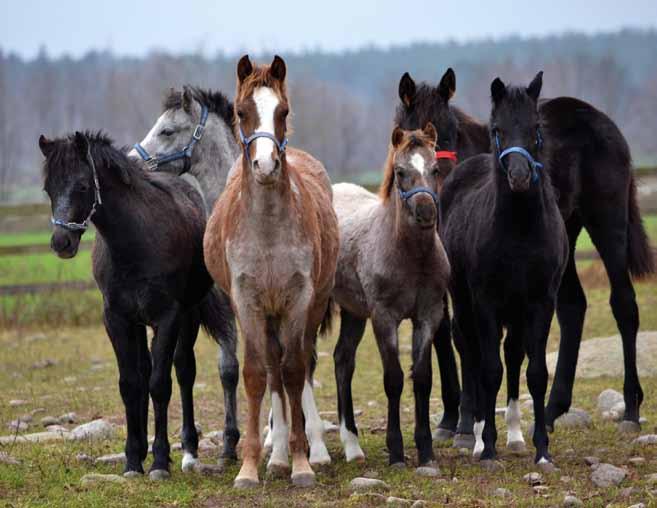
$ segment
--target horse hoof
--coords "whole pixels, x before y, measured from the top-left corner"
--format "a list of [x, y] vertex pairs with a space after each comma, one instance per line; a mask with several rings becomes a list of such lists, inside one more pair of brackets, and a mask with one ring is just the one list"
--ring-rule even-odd
[[190, 453], [186, 452], [183, 457], [182, 462], [181, 468], [183, 473], [188, 473], [193, 471], [197, 463], [200, 461]]
[[455, 432], [448, 429], [438, 428], [434, 433], [432, 437], [433, 441], [440, 442], [446, 442], [451, 440], [455, 437]]
[[453, 448], [464, 448], [473, 449], [475, 445], [475, 439], [474, 434], [464, 434], [456, 433], [453, 440]]
[[396, 469], [403, 469], [406, 467], [406, 463], [402, 461], [398, 462], [395, 462], [391, 464], [390, 465], [391, 468]]
[[621, 433], [625, 433], [632, 434], [641, 432], [641, 427], [639, 423], [634, 421], [628, 420], [623, 420], [618, 426], [618, 431]]
[[485, 459], [480, 461], [481, 467], [490, 472], [496, 472], [503, 471], [504, 467], [500, 461], [489, 459]]
[[317, 452], [310, 454], [309, 462], [312, 467], [319, 467], [329, 465], [331, 464], [331, 458], [325, 446], [321, 449]]
[[233, 486], [237, 489], [249, 489], [257, 487], [259, 485], [259, 481], [256, 477], [256, 479], [245, 477], [236, 477]]
[[127, 471], [123, 473], [123, 477], [127, 479], [132, 479], [136, 478], [144, 476], [142, 475], [144, 474], [138, 471]]
[[237, 457], [229, 456], [222, 456], [217, 459], [217, 465], [224, 467], [226, 467], [234, 464], [237, 463]]
[[309, 488], [315, 486], [315, 474], [311, 472], [304, 472], [302, 473], [292, 474], [291, 479], [294, 486], [302, 488]]
[[513, 441], [508, 443], [507, 444], [507, 450], [512, 453], [517, 454], [524, 454], [526, 451], [526, 446], [524, 441]]
[[555, 472], [557, 468], [555, 466], [552, 462], [548, 461], [545, 459], [541, 459], [537, 464], [536, 462], [536, 466], [541, 472], [546, 473], [551, 473]]
[[169, 479], [171, 475], [170, 475], [169, 471], [161, 469], [154, 469], [149, 472], [149, 479], [153, 481], [160, 481]]
[[268, 463], [266, 471], [268, 476], [273, 479], [280, 479], [285, 478], [289, 475], [290, 471], [289, 464], [285, 463], [275, 462]]

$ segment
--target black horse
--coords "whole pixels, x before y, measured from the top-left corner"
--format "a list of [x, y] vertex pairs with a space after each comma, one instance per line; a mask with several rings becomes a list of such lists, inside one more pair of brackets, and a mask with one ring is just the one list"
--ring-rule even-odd
[[[624, 382], [625, 416], [620, 431], [639, 431], [639, 407], [644, 397], [636, 367], [636, 337], [639, 325], [638, 309], [630, 275], [638, 278], [655, 272], [654, 259], [639, 211], [629, 148], [622, 134], [612, 120], [591, 105], [574, 98], [560, 97], [539, 101], [539, 109], [543, 132], [551, 141], [548, 168], [569, 237], [570, 254], [557, 301], [557, 315], [561, 330], [560, 349], [555, 377], [546, 411], [547, 426], [551, 429], [555, 419], [570, 409], [576, 367], [586, 308], [586, 298], [577, 274], [574, 254], [577, 238], [583, 227], [588, 231], [602, 259], [609, 277], [611, 289], [610, 303], [623, 343], [625, 374]], [[487, 125], [478, 122], [457, 108], [449, 105], [456, 88], [456, 78], [452, 69], [448, 69], [436, 87], [423, 83], [417, 86], [407, 72], [400, 80], [399, 93], [402, 102], [396, 111], [396, 121], [403, 129], [413, 129], [432, 121], [439, 133], [437, 146], [441, 176], [446, 177], [454, 167], [454, 161], [441, 154], [457, 156], [459, 161], [492, 150]], [[459, 433], [472, 434], [472, 420], [466, 417], [459, 426]], [[445, 348], [440, 359], [441, 367], [455, 364]], [[505, 354], [515, 354], [505, 348]]]
[[[102, 134], [77, 133], [51, 142], [41, 135], [39, 145], [46, 159], [44, 166], [45, 189], [51, 200], [54, 229], [50, 246], [61, 258], [70, 258], [76, 255], [82, 234], [92, 222], [98, 230], [92, 256], [94, 277], [103, 295], [105, 326], [115, 352], [120, 372], [119, 387], [126, 410], [127, 431], [125, 476], [143, 473], [142, 463], [148, 452], [147, 431], [149, 392], [153, 401], [155, 420], [154, 462], [149, 473], [152, 479], [169, 477], [170, 449], [167, 434], [167, 413], [172, 389], [171, 368], [174, 363], [181, 392], [183, 414], [182, 441], [184, 451], [183, 470], [192, 469], [197, 457], [198, 437], [194, 421], [193, 394], [196, 366], [193, 349], [201, 323], [216, 341], [237, 340], [231, 317], [223, 314], [219, 295], [212, 289], [212, 280], [204, 265], [202, 244], [206, 218], [201, 196], [185, 181], [172, 175], [145, 172], [140, 164], [113, 147], [111, 141]], [[152, 327], [155, 333], [149, 353], [146, 326]]]
[[[542, 466], [550, 463], [544, 408], [548, 377], [545, 355], [549, 330], [557, 299], [557, 294], [568, 257], [568, 238], [550, 179], [550, 174], [538, 160], [544, 160], [544, 135], [539, 123], [538, 100], [542, 84], [542, 72], [526, 87], [507, 87], [498, 77], [491, 85], [493, 107], [490, 122], [494, 153], [472, 157], [458, 166], [445, 181], [440, 200], [441, 218], [440, 231], [452, 268], [450, 291], [454, 307], [453, 329], [455, 341], [461, 357], [465, 389], [473, 398], [476, 442], [474, 452], [484, 460], [493, 460], [496, 455], [495, 404], [503, 373], [499, 350], [503, 326], [510, 330], [506, 341], [514, 350], [523, 352], [528, 356], [527, 381], [534, 403], [536, 462]], [[523, 354], [515, 356], [507, 370], [518, 384]]]

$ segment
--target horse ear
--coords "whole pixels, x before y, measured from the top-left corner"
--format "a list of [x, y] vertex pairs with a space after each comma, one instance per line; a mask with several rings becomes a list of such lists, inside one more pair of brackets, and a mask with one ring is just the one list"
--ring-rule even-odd
[[416, 94], [416, 86], [414, 81], [408, 72], [405, 72], [401, 78], [399, 85], [399, 96], [402, 102], [409, 108], [414, 99]]
[[527, 88], [527, 93], [534, 101], [538, 101], [539, 96], [542, 88], [542, 81], [543, 71], [539, 71]]
[[240, 83], [244, 81], [253, 71], [253, 67], [248, 55], [249, 54], [242, 56], [238, 63], [237, 70], [238, 79]]
[[46, 158], [52, 151], [54, 147], [54, 142], [49, 140], [42, 134], [41, 134], [39, 138], [39, 146], [42, 153]]
[[190, 113], [192, 108], [193, 100], [193, 96], [191, 90], [186, 84], [183, 88], [182, 97], [182, 106], [185, 112]]
[[286, 65], [283, 59], [279, 56], [275, 55], [269, 70], [271, 76], [280, 81], [284, 81], [286, 76]]
[[455, 73], [451, 67], [447, 69], [447, 70], [441, 79], [438, 89], [441, 96], [446, 102], [450, 100], [453, 96], [455, 92], [456, 88], [456, 80]]
[[424, 135], [428, 137], [428, 138], [432, 140], [434, 147], [437, 141], [437, 132], [434, 126], [431, 122], [428, 122], [424, 128], [423, 131]]
[[491, 84], [491, 96], [494, 104], [498, 104], [502, 100], [506, 94], [506, 86], [499, 77], [496, 77], [494, 81]]
[[404, 132], [399, 126], [395, 126], [394, 130], [393, 130], [391, 138], [391, 142], [393, 147], [397, 147], [401, 142], [403, 138]]
[[87, 154], [89, 150], [89, 143], [87, 137], [82, 133], [76, 130], [74, 137], [74, 143], [76, 148], [78, 152], [81, 157], [86, 158]]

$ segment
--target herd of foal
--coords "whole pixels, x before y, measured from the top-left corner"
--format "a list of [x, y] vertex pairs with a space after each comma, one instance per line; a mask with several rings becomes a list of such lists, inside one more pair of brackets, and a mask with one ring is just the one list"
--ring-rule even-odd
[[[623, 341], [625, 414], [619, 430], [637, 432], [643, 394], [636, 369], [636, 341], [639, 319], [631, 277], [654, 272], [654, 261], [640, 217], [628, 145], [613, 121], [590, 105], [574, 98], [540, 99], [542, 72], [525, 87], [508, 86], [497, 77], [490, 86], [492, 105], [489, 125], [481, 124], [450, 104], [457, 82], [450, 68], [436, 87], [415, 83], [407, 72], [399, 83], [399, 101], [378, 197], [356, 184], [331, 184], [323, 164], [304, 151], [287, 146], [289, 104], [285, 63], [278, 55], [269, 66], [253, 64], [247, 55], [238, 62], [235, 104], [220, 93], [185, 87], [166, 96], [163, 112], [147, 136], [130, 151], [118, 150], [103, 133], [80, 132], [53, 140], [40, 136], [46, 191], [52, 204], [52, 248], [62, 259], [75, 256], [83, 233], [92, 223], [97, 232], [93, 253], [93, 273], [104, 300], [104, 323], [116, 355], [127, 424], [125, 476], [141, 475], [148, 449], [147, 430], [149, 399], [153, 401], [155, 425], [151, 479], [168, 478], [171, 459], [167, 427], [173, 365], [181, 389], [183, 472], [198, 465], [198, 436], [194, 421], [193, 387], [196, 371], [194, 344], [201, 324], [220, 345], [219, 370], [224, 389], [225, 421], [223, 459], [236, 459], [239, 438], [236, 403], [238, 376], [236, 317], [243, 343], [243, 378], [248, 414], [236, 487], [256, 486], [262, 450], [260, 416], [265, 389], [270, 389], [269, 431], [263, 446], [271, 451], [266, 470], [273, 475], [289, 475], [297, 486], [314, 485], [313, 465], [331, 463], [312, 389], [317, 335], [329, 329], [334, 307], [340, 307], [340, 332], [334, 355], [341, 440], [347, 461], [364, 460], [354, 416], [351, 386], [357, 349], [370, 319], [384, 368], [384, 387], [388, 402], [386, 442], [391, 466], [405, 463], [400, 420], [400, 399], [405, 378], [399, 361], [398, 330], [401, 320], [412, 320], [412, 380], [415, 403], [415, 443], [419, 466], [435, 462], [432, 440], [453, 440], [456, 447], [470, 447], [485, 467], [496, 467], [495, 403], [502, 380], [501, 341], [507, 370], [507, 446], [514, 451], [525, 450], [518, 403], [520, 368], [527, 355], [527, 382], [533, 401], [535, 462], [546, 470], [552, 469], [547, 433], [570, 406], [586, 301], [576, 270], [574, 251], [579, 232], [586, 227], [603, 261], [611, 284], [611, 306]], [[444, 415], [432, 436], [429, 414], [432, 344], [439, 359]], [[557, 369], [547, 406], [546, 341], [555, 309], [562, 330]], [[180, 175], [194, 175], [203, 196]], [[461, 357], [460, 384], [451, 338]], [[145, 327], [154, 330], [150, 351]]]

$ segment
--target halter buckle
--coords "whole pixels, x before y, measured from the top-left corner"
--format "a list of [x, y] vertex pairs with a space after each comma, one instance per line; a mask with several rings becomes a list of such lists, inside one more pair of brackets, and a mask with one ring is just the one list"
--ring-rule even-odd
[[200, 124], [198, 124], [195, 129], [191, 137], [197, 141], [201, 140], [204, 130], [204, 126]]

